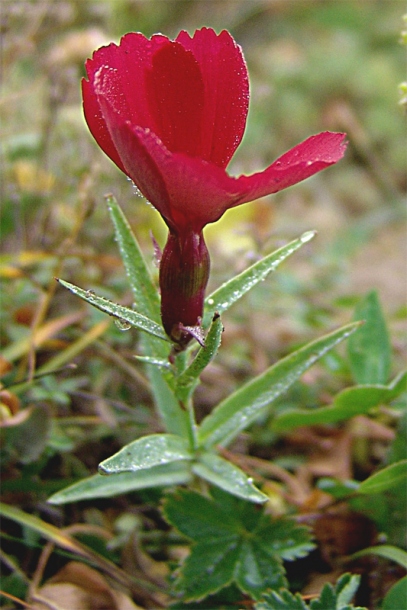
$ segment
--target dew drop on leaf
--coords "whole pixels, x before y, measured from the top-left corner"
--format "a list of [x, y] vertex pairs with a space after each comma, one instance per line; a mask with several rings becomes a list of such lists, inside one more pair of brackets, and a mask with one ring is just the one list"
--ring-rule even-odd
[[131, 328], [131, 324], [125, 320], [124, 320], [120, 318], [116, 318], [114, 322], [115, 322], [115, 324], [120, 331], [126, 331], [130, 329]]

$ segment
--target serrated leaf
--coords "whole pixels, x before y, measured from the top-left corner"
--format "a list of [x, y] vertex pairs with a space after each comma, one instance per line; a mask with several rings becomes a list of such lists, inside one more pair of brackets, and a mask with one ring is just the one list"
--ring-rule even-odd
[[213, 497], [209, 498], [195, 492], [186, 490], [180, 490], [165, 499], [163, 508], [165, 519], [182, 533], [193, 540], [191, 553], [181, 566], [175, 584], [176, 590], [183, 595], [184, 601], [201, 599], [233, 582], [243, 591], [256, 599], [268, 588], [279, 588], [285, 585], [284, 571], [282, 560], [301, 557], [313, 547], [307, 528], [297, 526], [294, 521], [286, 519], [273, 519], [252, 504], [237, 499], [218, 490], [213, 490]]
[[206, 543], [200, 542], [195, 544], [191, 553], [182, 565], [182, 572], [176, 580], [174, 584], [174, 588], [177, 593], [182, 595], [183, 601], [199, 601], [227, 586], [233, 582], [234, 578], [234, 569], [239, 558], [240, 549], [237, 538], [229, 539], [223, 537], [219, 539], [212, 540], [210, 545]]
[[348, 343], [348, 354], [353, 377], [358, 384], [386, 384], [389, 374], [391, 362], [391, 348], [388, 331], [377, 293], [376, 291], [372, 291], [359, 303], [355, 310], [354, 319], [364, 320], [364, 324]]
[[274, 252], [266, 256], [235, 277], [226, 282], [206, 298], [205, 303], [205, 311], [204, 324], [205, 326], [217, 311], [220, 314], [228, 309], [238, 300], [252, 288], [260, 282], [264, 280], [270, 272], [274, 271], [278, 266], [292, 254], [308, 242], [316, 235], [316, 231], [308, 231], [299, 238], [293, 241]]
[[152, 320], [140, 314], [133, 310], [115, 303], [103, 297], [98, 296], [91, 291], [82, 289], [72, 284], [61, 279], [58, 279], [58, 282], [73, 293], [98, 309], [112, 316], [121, 324], [127, 323], [130, 326], [134, 327], [162, 340], [168, 342], [168, 338], [165, 334], [161, 326]]
[[350, 603], [359, 585], [360, 577], [348, 574], [343, 574], [334, 587], [330, 584], [325, 584], [319, 598], [311, 601], [310, 605], [306, 604], [299, 593], [294, 595], [287, 590], [271, 591], [264, 595], [264, 600], [254, 605], [255, 610], [366, 610], [366, 609], [354, 606]]
[[142, 470], [150, 469], [161, 464], [166, 464], [183, 460], [191, 460], [193, 456], [190, 451], [187, 441], [181, 437], [171, 434], [155, 434], [142, 437], [128, 444], [115, 454], [99, 464], [99, 473], [109, 475], [124, 472], [136, 472]]
[[312, 600], [310, 604], [310, 610], [345, 610], [353, 608], [353, 606], [349, 605], [359, 585], [360, 577], [356, 575], [344, 574], [340, 578], [334, 587], [328, 583], [324, 585], [319, 599]]
[[147, 470], [141, 470], [137, 472], [126, 472], [108, 476], [97, 474], [82, 480], [52, 495], [47, 501], [52, 504], [63, 504], [83, 500], [87, 500], [101, 498], [105, 498], [128, 493], [145, 488], [169, 486], [188, 483], [191, 479], [190, 467], [188, 462], [182, 462], [178, 462], [161, 465], [156, 466]]
[[383, 601], [382, 606], [382, 610], [394, 610], [399, 608], [403, 609], [407, 607], [407, 575], [393, 585], [387, 593]]
[[367, 412], [372, 408], [384, 403], [388, 403], [405, 390], [407, 376], [407, 372], [404, 372], [395, 379], [389, 386], [375, 385], [362, 385], [345, 389], [336, 396], [332, 405], [311, 410], [299, 409], [293, 409], [277, 416], [273, 422], [273, 429], [277, 432], [286, 431], [299, 427], [339, 422]]
[[352, 600], [359, 586], [360, 582], [360, 576], [347, 573], [341, 576], [338, 580], [335, 587], [336, 601], [336, 606], [338, 610], [340, 610], [349, 604]]
[[361, 483], [358, 489], [358, 493], [365, 494], [372, 494], [381, 493], [395, 486], [404, 483], [407, 477], [407, 459], [395, 463], [375, 473]]
[[199, 444], [206, 447], [218, 444], [225, 445], [236, 437], [238, 433], [252, 423], [273, 401], [290, 387], [307, 370], [319, 359], [354, 332], [358, 327], [360, 323], [353, 323], [337, 330], [311, 343], [282, 359], [259, 376], [247, 383], [219, 404], [201, 423], [198, 433]]
[[287, 518], [281, 518], [273, 521], [263, 520], [256, 530], [260, 546], [265, 540], [265, 547], [270, 555], [273, 553], [285, 561], [292, 561], [306, 556], [309, 552], [315, 548], [315, 544], [312, 542], [310, 532], [307, 526], [297, 525], [294, 520]]
[[378, 545], [376, 546], [368, 547], [352, 555], [352, 558], [357, 558], [369, 554], [373, 554], [393, 561], [401, 566], [405, 569], [407, 569], [407, 552], [404, 550], [394, 546], [390, 545]]
[[239, 556], [235, 567], [234, 574], [235, 582], [242, 591], [255, 599], [259, 599], [266, 588], [275, 589], [285, 585], [281, 561], [279, 557], [270, 555], [258, 542], [257, 538], [242, 541]]
[[254, 609], [257, 610], [309, 610], [308, 606], [302, 599], [300, 593], [293, 594], [287, 590], [280, 590], [279, 592], [271, 591], [264, 596], [264, 600], [255, 604]]
[[198, 383], [200, 375], [206, 367], [216, 355], [220, 345], [223, 328], [219, 315], [215, 314], [205, 340], [205, 345], [200, 348], [195, 358], [185, 371], [177, 378], [175, 391], [179, 399], [185, 404]]
[[268, 497], [259, 491], [253, 484], [252, 480], [248, 478], [244, 472], [232, 463], [212, 453], [204, 453], [199, 456], [198, 460], [192, 467], [193, 472], [210, 483], [219, 487], [225, 491], [235, 496], [254, 503], [263, 503], [267, 501]]

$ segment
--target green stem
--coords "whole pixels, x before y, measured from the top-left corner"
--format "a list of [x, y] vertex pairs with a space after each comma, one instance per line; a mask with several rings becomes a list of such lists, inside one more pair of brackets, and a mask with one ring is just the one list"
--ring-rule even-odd
[[188, 425], [189, 423], [188, 429], [190, 446], [192, 450], [196, 450], [198, 446], [197, 430], [197, 426], [193, 404], [191, 398], [189, 398], [187, 404], [183, 406], [188, 410]]

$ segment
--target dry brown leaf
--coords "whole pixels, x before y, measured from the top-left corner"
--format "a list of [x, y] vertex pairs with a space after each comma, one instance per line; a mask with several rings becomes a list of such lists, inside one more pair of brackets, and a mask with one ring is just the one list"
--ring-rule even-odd
[[53, 608], [57, 610], [133, 610], [143, 610], [140, 606], [136, 605], [125, 593], [111, 588], [108, 583], [99, 572], [81, 562], [71, 561], [32, 596], [32, 610], [49, 610]]
[[369, 518], [362, 514], [354, 512], [350, 512], [346, 509], [340, 509], [338, 511], [320, 515], [314, 525], [314, 535], [318, 542], [321, 554], [324, 560], [330, 565], [335, 566], [337, 559], [354, 553], [375, 543], [376, 537], [376, 530], [374, 524]]

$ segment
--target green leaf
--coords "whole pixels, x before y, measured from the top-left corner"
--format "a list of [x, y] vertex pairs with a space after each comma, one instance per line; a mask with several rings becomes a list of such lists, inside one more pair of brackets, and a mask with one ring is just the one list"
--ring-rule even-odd
[[75, 294], [96, 308], [114, 317], [124, 331], [132, 326], [139, 329], [164, 341], [168, 342], [168, 339], [163, 330], [162, 326], [150, 319], [140, 314], [133, 310], [115, 303], [106, 298], [95, 295], [92, 291], [82, 289], [72, 284], [61, 279], [58, 279], [58, 282]]
[[309, 368], [319, 359], [354, 332], [359, 327], [359, 323], [353, 323], [331, 333], [305, 346], [284, 358], [268, 369], [262, 374], [249, 382], [219, 404], [203, 421], [198, 432], [198, 437], [200, 444], [207, 447], [217, 444], [226, 444], [236, 437], [238, 433], [252, 423], [273, 401], [290, 387]]
[[405, 576], [392, 586], [386, 595], [383, 601], [382, 606], [382, 610], [394, 610], [399, 608], [402, 609], [407, 608], [407, 576]]
[[188, 422], [189, 415], [187, 409], [182, 409], [180, 403], [175, 396], [173, 388], [173, 376], [171, 372], [167, 374], [153, 364], [147, 364], [148, 372], [157, 407], [167, 432], [179, 435], [186, 439], [190, 440], [190, 428]]
[[183, 460], [191, 460], [193, 456], [190, 452], [187, 441], [181, 437], [171, 434], [155, 434], [142, 437], [125, 446], [118, 452], [111, 457], [105, 460], [99, 464], [99, 471], [101, 474], [110, 475], [122, 472], [136, 472], [142, 470], [150, 469], [161, 464], [166, 464]]
[[134, 235], [128, 222], [117, 203], [116, 199], [111, 194], [106, 197], [109, 212], [114, 225], [117, 240], [122, 258], [138, 310], [143, 315], [160, 324], [160, 308], [158, 292], [152, 280], [139, 245]]
[[300, 557], [313, 548], [307, 528], [296, 525], [294, 521], [287, 519], [273, 519], [254, 505], [237, 499], [220, 491], [213, 490], [212, 497], [206, 497], [193, 491], [179, 490], [165, 499], [163, 507], [164, 515], [168, 522], [193, 541], [191, 552], [178, 571], [174, 589], [183, 596], [184, 601], [199, 600], [234, 582], [241, 590], [256, 599], [268, 588], [279, 588], [285, 585], [284, 571], [282, 560]]
[[298, 592], [294, 595], [289, 591], [285, 589], [278, 591], [272, 591], [264, 596], [265, 599], [255, 604], [254, 609], [257, 610], [309, 610], [309, 606], [303, 601], [301, 596]]
[[372, 494], [381, 493], [395, 486], [400, 485], [406, 480], [407, 474], [407, 459], [395, 463], [375, 473], [361, 483], [358, 489], [358, 493], [365, 494]]
[[352, 555], [352, 560], [368, 554], [374, 554], [389, 560], [393, 561], [401, 566], [405, 569], [407, 569], [407, 552], [404, 550], [394, 546], [390, 545], [379, 545], [366, 548]]
[[324, 585], [319, 599], [312, 600], [310, 604], [310, 610], [346, 610], [354, 607], [349, 605], [359, 585], [360, 577], [356, 575], [343, 574], [337, 582], [335, 587], [328, 583]]
[[[107, 202], [109, 211], [114, 224], [116, 237], [125, 269], [132, 289], [137, 310], [142, 314], [160, 326], [160, 305], [158, 292], [152, 280], [137, 240], [133, 233], [129, 224], [113, 196], [107, 196]], [[167, 432], [181, 435], [185, 438], [189, 438], [188, 412], [181, 408], [178, 400], [174, 396], [172, 371], [159, 368], [153, 363], [146, 364], [148, 374], [158, 411], [162, 419]], [[141, 336], [144, 356], [161, 360], [167, 360], [169, 351], [167, 343], [152, 335], [145, 334]]]
[[176, 381], [176, 393], [179, 399], [184, 403], [186, 403], [199, 381], [199, 377], [206, 367], [216, 355], [220, 345], [223, 328], [219, 315], [215, 314], [207, 335], [205, 341], [205, 345], [200, 348], [195, 358], [185, 371], [182, 372]]
[[251, 479], [240, 469], [228, 461], [212, 453], [204, 453], [199, 456], [198, 460], [192, 467], [193, 472], [210, 483], [237, 497], [256, 503], [263, 503], [267, 501], [268, 497], [259, 491], [253, 484]]
[[190, 467], [188, 463], [179, 461], [177, 462], [155, 466], [147, 470], [141, 470], [137, 472], [125, 472], [108, 476], [97, 474], [82, 480], [56, 493], [49, 498], [48, 502], [52, 504], [62, 504], [84, 500], [110, 497], [128, 493], [146, 488], [168, 486], [187, 483], [191, 480]]
[[350, 603], [359, 585], [360, 577], [356, 575], [345, 574], [340, 577], [334, 588], [331, 584], [325, 584], [322, 590], [320, 597], [312, 600], [309, 606], [303, 601], [299, 593], [294, 595], [287, 590], [275, 591], [271, 591], [264, 596], [264, 600], [254, 605], [255, 610], [357, 610], [365, 610], [361, 607], [356, 608]]
[[365, 322], [358, 332], [350, 340], [348, 346], [349, 359], [353, 377], [358, 384], [386, 384], [389, 376], [391, 361], [391, 347], [388, 332], [378, 296], [376, 291], [371, 291], [356, 307], [354, 318]]
[[273, 423], [273, 429], [278, 432], [290, 430], [297, 427], [339, 422], [367, 412], [372, 408], [384, 403], [388, 403], [395, 398], [405, 390], [407, 376], [407, 372], [404, 372], [395, 379], [389, 386], [375, 385], [362, 385], [345, 389], [336, 396], [332, 405], [311, 410], [299, 409], [293, 409], [283, 413], [276, 417]]
[[216, 311], [220, 314], [228, 309], [238, 300], [252, 288], [267, 277], [269, 273], [275, 270], [283, 261], [309, 241], [316, 235], [316, 231], [306, 231], [302, 236], [263, 258], [238, 275], [226, 282], [206, 298], [205, 303], [205, 311], [204, 324], [205, 326]]
[[83, 549], [82, 545], [72, 538], [62, 530], [51, 524], [44, 521], [35, 515], [29, 514], [16, 507], [4, 503], [0, 503], [0, 515], [4, 518], [10, 519], [24, 527], [31, 529], [41, 536], [51, 541], [55, 544], [71, 552], [83, 555]]
[[146, 356], [141, 356], [137, 355], [136, 354], [135, 359], [146, 364], [154, 365], [155, 366], [168, 370], [172, 370], [172, 367], [168, 359], [163, 359], [154, 357]]

